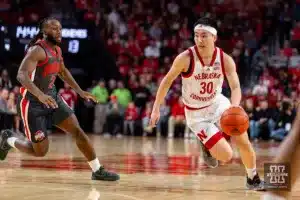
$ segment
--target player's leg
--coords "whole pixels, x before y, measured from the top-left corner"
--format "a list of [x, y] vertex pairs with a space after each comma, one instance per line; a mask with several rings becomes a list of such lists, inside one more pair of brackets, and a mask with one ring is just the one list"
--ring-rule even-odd
[[57, 100], [58, 107], [53, 115], [53, 119], [54, 125], [64, 131], [64, 132], [72, 134], [72, 135], [76, 142], [77, 146], [86, 158], [93, 172], [92, 177], [93, 180], [99, 180], [114, 181], [119, 180], [119, 175], [111, 172], [106, 171], [103, 166], [101, 166], [99, 161], [96, 155], [95, 150], [90, 141], [89, 138], [81, 128], [77, 119], [75, 115], [71, 109], [59, 96]]
[[[300, 107], [299, 105], [297, 115], [296, 119], [295, 119], [291, 130], [279, 147], [279, 150], [276, 157], [274, 159], [274, 163], [290, 163], [291, 169], [291, 189], [292, 189], [300, 175], [300, 158], [299, 160], [300, 154], [300, 147], [299, 143], [300, 139]], [[262, 195], [261, 199], [264, 200], [284, 200], [289, 194], [289, 192], [285, 191], [272, 191]]]
[[22, 152], [35, 156], [40, 157], [45, 156], [48, 151], [49, 143], [46, 132], [46, 117], [40, 114], [42, 109], [37, 105], [33, 106], [33, 103], [23, 98], [18, 106], [18, 111], [20, 114], [24, 125], [24, 129], [27, 139], [21, 137], [14, 133], [10, 130], [5, 130], [1, 132], [0, 139], [0, 160], [4, 160], [8, 152], [11, 148], [15, 148]]
[[[201, 110], [193, 110], [185, 109], [185, 111], [186, 123], [190, 130], [197, 136], [197, 134], [201, 132], [202, 128], [206, 126], [208, 124], [202, 122], [207, 120], [201, 117]], [[214, 168], [218, 166], [218, 160], [214, 157], [212, 156], [210, 152], [204, 145], [200, 138], [198, 137], [201, 150], [203, 159], [207, 166]], [[198, 116], [200, 113], [200, 117]]]
[[[247, 177], [247, 183], [246, 185], [248, 189], [259, 190], [263, 190], [264, 188], [264, 183], [260, 178], [257, 172], [256, 171], [256, 156], [253, 148], [249, 140], [248, 135], [249, 134], [245, 133], [239, 136], [232, 136], [230, 140], [234, 140], [239, 150], [242, 161], [246, 169]], [[224, 95], [220, 96], [216, 104], [215, 105], [215, 113], [214, 120], [216, 124], [219, 128], [221, 131], [220, 124], [220, 120], [221, 116], [225, 110], [226, 110], [231, 106], [230, 102]]]
[[233, 136], [231, 137], [233, 141], [234, 141], [238, 149], [243, 163], [246, 169], [247, 175], [247, 182], [246, 186], [250, 189], [259, 190], [264, 190], [264, 183], [260, 178], [256, 170], [256, 155], [251, 143], [250, 143], [247, 132], [246, 132], [241, 135], [237, 136]]
[[214, 124], [206, 122], [201, 122], [203, 123], [199, 123], [198, 128], [197, 134], [196, 134], [198, 138], [203, 144], [213, 157], [220, 161], [224, 162], [228, 162], [232, 159], [233, 153], [231, 146], [229, 144], [223, 136], [222, 132], [219, 131], [219, 130]]

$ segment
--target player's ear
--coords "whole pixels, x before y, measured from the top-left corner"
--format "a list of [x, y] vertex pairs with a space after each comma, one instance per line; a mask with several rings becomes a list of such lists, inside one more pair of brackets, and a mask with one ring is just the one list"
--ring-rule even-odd
[[217, 36], [213, 35], [214, 41], [215, 43], [217, 40]]

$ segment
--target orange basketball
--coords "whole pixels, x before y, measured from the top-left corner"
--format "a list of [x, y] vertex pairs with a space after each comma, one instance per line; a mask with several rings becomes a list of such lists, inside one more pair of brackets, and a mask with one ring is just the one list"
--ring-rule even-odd
[[246, 132], [249, 127], [249, 118], [246, 112], [245, 112], [243, 108], [239, 107], [230, 107], [230, 108], [224, 111], [221, 117], [220, 122], [221, 127], [223, 132], [227, 134], [228, 135], [239, 135], [245, 132]]

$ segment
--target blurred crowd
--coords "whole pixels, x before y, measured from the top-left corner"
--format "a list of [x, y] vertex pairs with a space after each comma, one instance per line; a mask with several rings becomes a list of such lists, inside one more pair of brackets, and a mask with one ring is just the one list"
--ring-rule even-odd
[[[180, 136], [188, 138], [191, 134], [185, 124], [184, 107], [180, 98], [181, 82], [180, 77], [176, 79], [167, 95], [166, 100], [161, 108], [161, 119], [154, 131], [148, 125], [151, 110], [157, 89], [160, 82], [171, 66], [176, 55], [193, 45], [193, 24], [199, 17], [204, 16], [216, 19], [218, 27], [218, 36], [217, 45], [234, 58], [242, 86], [243, 96], [242, 104], [249, 114], [251, 120], [249, 134], [252, 140], [267, 139], [282, 140], [290, 128], [300, 96], [300, 1], [282, 0], [189, 0], [185, 1], [173, 0], [120, 0], [116, 1], [86, 0], [37, 1], [32, 0], [22, 1], [7, 1], [0, 2], [0, 20], [21, 23], [36, 23], [41, 17], [52, 16], [62, 21], [63, 25], [74, 24], [84, 24], [94, 29], [99, 38], [106, 42], [107, 49], [114, 57], [120, 74], [118, 78], [113, 77], [109, 80], [96, 80], [89, 90], [96, 96], [100, 103], [94, 106], [94, 116], [93, 133], [102, 134], [108, 137], [112, 135], [119, 137], [129, 134], [136, 135], [164, 135], [168, 137]], [[77, 95], [66, 85], [60, 92], [70, 105], [76, 109], [77, 101]], [[1, 81], [2, 88], [9, 88], [9, 91], [15, 91], [9, 81]], [[230, 95], [228, 86], [225, 82], [223, 91], [226, 96]], [[3, 70], [1, 77], [8, 73]], [[8, 102], [9, 98], [0, 96]]]

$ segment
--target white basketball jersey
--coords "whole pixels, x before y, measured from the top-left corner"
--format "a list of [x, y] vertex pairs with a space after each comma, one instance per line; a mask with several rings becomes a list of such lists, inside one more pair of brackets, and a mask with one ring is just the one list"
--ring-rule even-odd
[[198, 50], [196, 46], [188, 48], [189, 54], [191, 59], [189, 69], [188, 71], [182, 74], [182, 95], [184, 104], [188, 107], [193, 108], [199, 108], [211, 105], [215, 100], [217, 96], [221, 94], [224, 76], [223, 51], [219, 48], [216, 47], [213, 54], [212, 59], [210, 63], [204, 63]]

